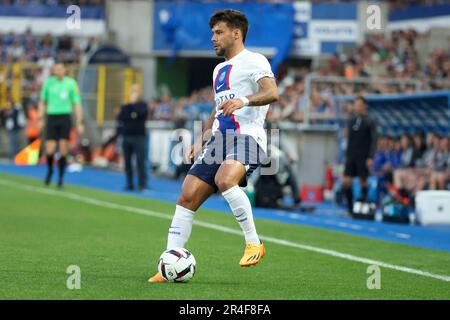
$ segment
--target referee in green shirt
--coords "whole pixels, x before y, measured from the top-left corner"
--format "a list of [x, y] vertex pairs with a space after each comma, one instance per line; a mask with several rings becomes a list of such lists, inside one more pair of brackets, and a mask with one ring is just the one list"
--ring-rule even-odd
[[45, 181], [46, 186], [50, 184], [53, 173], [53, 164], [55, 151], [58, 143], [60, 156], [58, 163], [59, 175], [57, 184], [60, 189], [63, 185], [63, 180], [66, 163], [66, 156], [69, 150], [69, 138], [72, 127], [71, 113], [74, 109], [76, 117], [76, 128], [79, 135], [83, 135], [84, 129], [82, 120], [83, 118], [80, 93], [77, 83], [74, 79], [67, 76], [65, 66], [61, 63], [56, 63], [53, 68], [53, 75], [48, 78], [44, 83], [41, 90], [39, 106], [40, 126], [42, 129], [44, 117], [46, 120], [46, 135], [45, 150], [48, 169]]

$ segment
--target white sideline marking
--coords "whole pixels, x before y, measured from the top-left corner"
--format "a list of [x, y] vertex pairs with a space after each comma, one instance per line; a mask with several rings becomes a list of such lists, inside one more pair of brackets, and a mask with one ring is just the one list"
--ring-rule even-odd
[[[379, 261], [360, 257], [336, 251], [297, 243], [272, 237], [260, 235], [260, 238], [266, 242], [272, 243], [319, 253], [347, 260], [358, 262], [370, 265], [377, 265], [385, 268], [435, 279], [447, 282], [450, 282], [450, 276], [434, 274], [430, 272], [420, 270], [391, 264]], [[104, 201], [72, 193], [27, 185], [24, 185], [1, 179], [0, 184], [6, 186], [14, 187], [19, 189], [38, 192], [44, 194], [54, 195], [69, 199], [107, 208], [120, 210], [143, 215], [165, 219], [172, 220], [172, 216], [158, 212]], [[242, 231], [226, 227], [211, 223], [199, 221], [194, 221], [194, 224], [207, 228], [212, 229], [226, 233], [242, 236]]]
[[395, 233], [395, 236], [399, 238], [406, 239], [412, 238], [411, 237], [411, 235], [404, 233]]

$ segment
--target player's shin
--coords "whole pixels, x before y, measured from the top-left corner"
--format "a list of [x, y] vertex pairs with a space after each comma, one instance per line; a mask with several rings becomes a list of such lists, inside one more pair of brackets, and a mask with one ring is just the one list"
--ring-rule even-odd
[[179, 247], [184, 247], [190, 236], [195, 212], [191, 210], [185, 208], [179, 205], [176, 205], [176, 209], [171, 225], [169, 229], [168, 236], [167, 249]]
[[251, 204], [247, 196], [243, 190], [237, 185], [223, 192], [222, 194], [229, 205], [233, 213], [241, 227], [244, 233], [246, 242], [248, 244], [259, 244], [260, 242], [259, 238], [256, 232], [256, 229], [253, 217]]
[[53, 154], [49, 154], [51, 155], [47, 155], [47, 174], [45, 179], [45, 183], [47, 186], [50, 182], [51, 178], [53, 174], [53, 164], [54, 158]]
[[61, 156], [59, 160], [58, 161], [59, 178], [60, 180], [63, 179], [67, 162], [66, 157], [67, 156]]
[[46, 159], [47, 161], [47, 165], [49, 170], [53, 170], [53, 165], [54, 155], [52, 154], [48, 155], [47, 155]]
[[344, 187], [344, 193], [347, 201], [348, 213], [352, 213], [353, 211], [353, 192], [351, 187]]

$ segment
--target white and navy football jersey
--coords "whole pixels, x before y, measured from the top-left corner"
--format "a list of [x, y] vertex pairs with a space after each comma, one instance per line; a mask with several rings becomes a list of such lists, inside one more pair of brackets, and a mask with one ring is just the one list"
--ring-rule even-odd
[[216, 66], [213, 73], [213, 83], [215, 95], [215, 101], [216, 113], [214, 122], [212, 128], [213, 132], [220, 131], [224, 133], [228, 130], [232, 130], [236, 133], [249, 135], [253, 137], [266, 153], [267, 139], [264, 127], [264, 122], [269, 105], [257, 106], [247, 106], [233, 112], [233, 114], [227, 117], [222, 115], [222, 110], [217, 110], [217, 107], [226, 100], [248, 96], [257, 93], [259, 89], [258, 81], [264, 77], [274, 77], [271, 67], [267, 59], [262, 55], [245, 49], [229, 60], [221, 63]]

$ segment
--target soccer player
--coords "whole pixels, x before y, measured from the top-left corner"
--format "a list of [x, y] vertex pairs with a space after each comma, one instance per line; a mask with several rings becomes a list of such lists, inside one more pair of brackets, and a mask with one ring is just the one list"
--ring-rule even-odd
[[45, 184], [49, 186], [53, 173], [53, 169], [54, 155], [58, 144], [60, 156], [58, 163], [59, 174], [57, 185], [60, 189], [63, 185], [63, 180], [66, 163], [66, 157], [69, 147], [69, 137], [72, 126], [71, 114], [74, 108], [76, 116], [76, 128], [79, 135], [83, 135], [84, 129], [82, 120], [83, 116], [81, 103], [81, 99], [77, 83], [73, 78], [66, 76], [66, 69], [63, 63], [56, 63], [53, 68], [53, 75], [48, 78], [43, 84], [40, 95], [39, 110], [40, 129], [43, 127], [44, 116], [46, 116], [46, 135], [45, 150], [47, 161], [48, 170], [45, 179]]
[[[249, 51], [244, 46], [248, 28], [248, 21], [244, 14], [235, 10], [223, 10], [215, 13], [210, 19], [209, 24], [212, 31], [212, 41], [216, 55], [226, 58], [225, 61], [217, 65], [213, 73], [213, 87], [215, 95], [215, 105], [205, 129], [213, 133], [189, 171], [184, 181], [181, 194], [178, 199], [175, 212], [168, 234], [167, 248], [184, 247], [190, 236], [195, 213], [202, 203], [212, 194], [219, 190], [228, 203], [244, 234], [246, 243], [244, 254], [239, 263], [243, 267], [255, 265], [265, 256], [265, 249], [256, 232], [250, 201], [240, 186], [245, 186], [249, 176], [258, 166], [265, 156], [267, 141], [266, 133], [263, 127], [269, 104], [278, 100], [279, 96], [275, 80], [269, 62], [263, 55]], [[165, 282], [164, 278], [158, 273], [147, 281], [150, 282]], [[189, 156], [193, 158], [197, 147], [195, 143], [191, 148]]]

